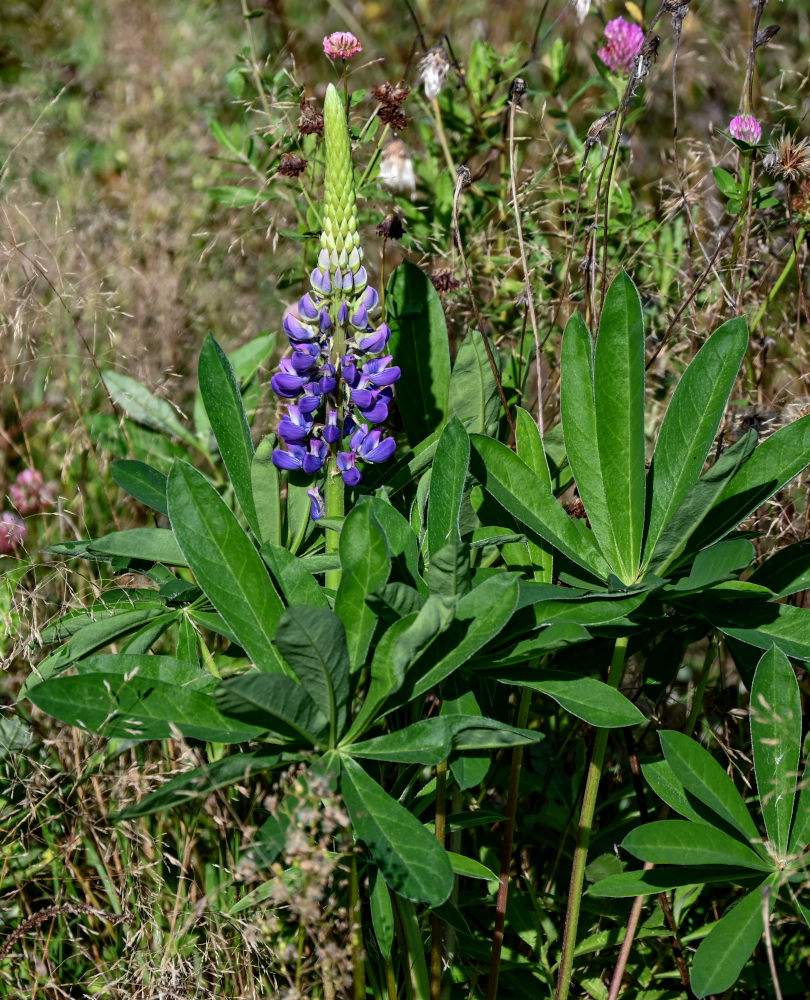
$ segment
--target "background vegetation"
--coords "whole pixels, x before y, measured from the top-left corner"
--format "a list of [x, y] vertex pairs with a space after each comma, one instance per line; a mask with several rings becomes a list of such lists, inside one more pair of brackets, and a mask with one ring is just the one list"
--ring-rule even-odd
[[[291, 772], [278, 781], [297, 792], [296, 817], [313, 835], [289, 846], [287, 863], [303, 873], [296, 889], [270, 907], [239, 907], [239, 901], [268, 877], [242, 857], [256, 830], [255, 802], [280, 793], [271, 782], [210, 795], [197, 810], [114, 823], [108, 816], [198, 760], [182, 739], [152, 744], [147, 754], [57, 724], [15, 696], [42, 653], [41, 631], [69, 607], [86, 605], [122, 581], [107, 564], [80, 565], [44, 551], [50, 545], [153, 522], [146, 511], [113, 485], [108, 464], [131, 453], [101, 370], [135, 376], [185, 418], [193, 413], [197, 354], [209, 330], [229, 353], [269, 331], [251, 397], [254, 439], [275, 427], [275, 405], [266, 383], [284, 345], [281, 314], [300, 294], [319, 219], [300, 192], [318, 199], [321, 181], [315, 137], [299, 134], [302, 98], [321, 98], [336, 69], [323, 55], [323, 35], [351, 29], [364, 44], [350, 71], [364, 244], [375, 284], [405, 258], [433, 276], [442, 295], [453, 351], [480, 312], [495, 344], [533, 356], [531, 324], [510, 191], [514, 163], [542, 350], [545, 424], [552, 436], [558, 420], [559, 335], [572, 311], [593, 312], [604, 284], [587, 277], [625, 267], [641, 291], [647, 324], [649, 437], [652, 441], [677, 377], [711, 331], [736, 314], [747, 315], [753, 339], [719, 444], [730, 444], [751, 427], [765, 435], [808, 411], [807, 225], [810, 220], [810, 188], [803, 170], [766, 174], [758, 162], [745, 215], [747, 190], [735, 187], [746, 162], [725, 133], [746, 89], [753, 9], [745, 0], [692, 1], [677, 51], [668, 13], [660, 23], [661, 48], [630, 110], [618, 150], [605, 249], [590, 244], [589, 227], [601, 188], [600, 170], [583, 167], [588, 129], [618, 102], [623, 88], [596, 59], [605, 22], [620, 14], [648, 24], [658, 4], [595, 3], [581, 28], [561, 4], [413, 3], [265, 1], [250, 20], [238, 0], [13, 1], [0, 10], [0, 371], [0, 494], [11, 512], [10, 488], [23, 469], [37, 469], [54, 488], [54, 501], [28, 518], [25, 548], [2, 562], [0, 652], [0, 929], [24, 931], [0, 946], [0, 996], [243, 997], [325, 995], [314, 955], [331, 954], [334, 969], [346, 963], [346, 915], [339, 908], [341, 878], [323, 849], [342, 827], [339, 801], [311, 827], [316, 793]], [[580, 729], [547, 708], [535, 720], [549, 738], [527, 754], [519, 832], [519, 893], [510, 912], [504, 997], [536, 987], [520, 959], [548, 965], [562, 929], [571, 831], [586, 757]], [[782, 31], [757, 51], [752, 110], [772, 136], [805, 135], [810, 98], [810, 12], [803, 0], [771, 1], [764, 18]], [[746, 691], [730, 657], [721, 651], [704, 700], [703, 737], [744, 778], [750, 774]], [[602, 826], [591, 852], [605, 868], [636, 807], [633, 785], [638, 753], [654, 753], [653, 731], [609, 743]], [[402, 136], [415, 168], [415, 191], [393, 192], [376, 177], [382, 128], [369, 89], [386, 80], [411, 86]], [[681, 996], [676, 964], [660, 929], [673, 915], [652, 906], [639, 934], [628, 996]], [[600, 998], [625, 913], [618, 904], [590, 905], [580, 987]], [[758, 552], [807, 537], [806, 482], [779, 493], [754, 519]], [[657, 707], [656, 726], [683, 727], [705, 647], [693, 649]], [[783, 996], [804, 996], [808, 946], [793, 947], [795, 917], [782, 916], [775, 931]], [[453, 66], [438, 103], [425, 100], [417, 85], [417, 63], [443, 37]], [[674, 919], [685, 921], [679, 948], [711, 914], [711, 902], [678, 899]], [[509, 761], [502, 757], [481, 789], [481, 807], [502, 808]], [[731, 996], [772, 996], [772, 980], [755, 961]], [[515, 120], [516, 152], [510, 156], [507, 93], [518, 72], [529, 87]], [[282, 156], [293, 152], [311, 159], [301, 179], [277, 175]], [[448, 159], [470, 168], [473, 187], [458, 199]], [[376, 228], [394, 211], [405, 227], [402, 239], [386, 238]], [[497, 870], [498, 829], [481, 847], [481, 860]], [[470, 290], [452, 233], [454, 214], [472, 278]], [[670, 986], [647, 986], [659, 966], [673, 971]], [[458, 985], [458, 995], [484, 995], [474, 975]], [[525, 372], [504, 372], [506, 387], [523, 387]], [[523, 404], [537, 411], [533, 374]], [[606, 150], [597, 142], [588, 156], [603, 163]]]

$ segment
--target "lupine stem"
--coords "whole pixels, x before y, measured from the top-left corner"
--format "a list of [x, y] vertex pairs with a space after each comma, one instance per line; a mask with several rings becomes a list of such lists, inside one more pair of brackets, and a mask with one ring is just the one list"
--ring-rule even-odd
[[[498, 892], [486, 1000], [495, 1000], [497, 993], [508, 897], [509, 882], [519, 786], [520, 772], [522, 767], [523, 747], [519, 745], [513, 749], [510, 770]], [[521, 693], [516, 722], [516, 728], [521, 729], [526, 727], [531, 700], [531, 689], [525, 687]]]
[[[601, 728], [597, 730], [592, 757], [589, 766], [580, 814], [574, 854], [561, 958], [556, 991], [554, 1000], [566, 1000], [570, 988], [586, 863], [599, 785], [603, 766], [608, 734], [608, 729]], [[607, 682], [612, 688], [618, 688], [622, 676], [628, 640], [627, 635], [616, 639]]]
[[[324, 498], [327, 518], [334, 519], [342, 519], [345, 511], [345, 488], [343, 480], [337, 471], [334, 459], [330, 459], [327, 466], [327, 474]], [[331, 528], [326, 531], [325, 545], [327, 554], [338, 554], [340, 534]], [[341, 568], [327, 570], [325, 576], [326, 587], [336, 590], [340, 583], [341, 577]]]
[[365, 966], [363, 952], [362, 912], [360, 897], [356, 855], [352, 854], [350, 862], [350, 874], [349, 881], [350, 903], [349, 908], [351, 925], [352, 957], [354, 981], [354, 1000], [364, 1000], [366, 994], [365, 973]]
[[[441, 1000], [441, 983], [443, 963], [443, 922], [437, 914], [433, 913], [431, 917], [431, 938], [430, 1000]], [[445, 841], [446, 819], [447, 760], [438, 763], [436, 771], [435, 828], [435, 836], [443, 848]]]

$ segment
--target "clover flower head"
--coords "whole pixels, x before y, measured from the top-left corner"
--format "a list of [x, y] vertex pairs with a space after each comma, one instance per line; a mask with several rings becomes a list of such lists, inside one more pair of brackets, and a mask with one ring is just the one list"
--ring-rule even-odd
[[732, 118], [728, 128], [729, 133], [735, 138], [753, 145], [759, 143], [762, 137], [762, 131], [761, 126], [757, 119], [750, 115], [739, 115]]
[[331, 58], [339, 58], [345, 61], [362, 51], [362, 46], [358, 39], [350, 32], [335, 32], [323, 38], [323, 46], [325, 54]]
[[[387, 420], [394, 384], [402, 374], [386, 351], [392, 333], [388, 325], [371, 319], [380, 302], [377, 291], [369, 286], [360, 243], [349, 138], [343, 105], [335, 88], [329, 85], [324, 106], [325, 178], [323, 221], [320, 254], [310, 277], [310, 289], [285, 316], [282, 324], [290, 345], [289, 355], [281, 360], [270, 386], [288, 404], [278, 426], [279, 445], [271, 457], [277, 467], [315, 477], [328, 467], [350, 487], [360, 484], [363, 464], [385, 461], [394, 454], [396, 443], [377, 426]], [[326, 509], [319, 485], [308, 491], [313, 519], [324, 517]]]
[[24, 516], [38, 513], [55, 503], [55, 486], [51, 483], [46, 484], [42, 473], [35, 469], [26, 469], [17, 476], [15, 483], [11, 484], [9, 490], [12, 502], [19, 513]]
[[24, 544], [27, 533], [26, 525], [19, 516], [9, 511], [0, 513], [0, 556], [12, 555]]
[[617, 74], [626, 74], [632, 69], [635, 59], [642, 47], [644, 40], [644, 32], [637, 24], [629, 22], [621, 16], [609, 21], [605, 27], [605, 45], [596, 52], [601, 61], [613, 72]]

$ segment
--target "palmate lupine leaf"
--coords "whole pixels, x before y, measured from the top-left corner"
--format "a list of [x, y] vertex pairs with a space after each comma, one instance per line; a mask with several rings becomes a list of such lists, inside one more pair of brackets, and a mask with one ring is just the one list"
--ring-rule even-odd
[[470, 451], [469, 437], [458, 417], [453, 417], [446, 425], [439, 440], [433, 466], [440, 470], [441, 475], [434, 475], [431, 479], [429, 495], [427, 540], [429, 554], [435, 554], [448, 542], [461, 540], [459, 524], [469, 465]]

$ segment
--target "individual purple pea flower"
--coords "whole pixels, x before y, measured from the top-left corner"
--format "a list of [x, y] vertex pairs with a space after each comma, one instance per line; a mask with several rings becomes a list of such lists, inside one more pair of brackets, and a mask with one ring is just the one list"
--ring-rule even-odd
[[641, 50], [644, 40], [644, 31], [636, 24], [628, 21], [622, 17], [618, 17], [605, 24], [605, 44], [597, 53], [600, 60], [613, 72], [620, 75], [628, 73], [633, 66], [635, 58]]
[[337, 409], [330, 409], [328, 413], [327, 422], [323, 429], [322, 434], [323, 440], [330, 444], [333, 444], [340, 440], [341, 434], [338, 424], [338, 413]]
[[303, 390], [309, 380], [308, 374], [301, 375], [295, 369], [290, 359], [282, 359], [279, 365], [280, 371], [273, 375], [271, 379], [271, 387], [276, 394], [285, 398], [296, 398]]
[[351, 440], [352, 451], [366, 462], [377, 463], [384, 462], [392, 457], [396, 449], [396, 444], [393, 438], [389, 437], [382, 439], [382, 431], [379, 427], [369, 431], [363, 425], [353, 436]]
[[762, 130], [759, 121], [754, 117], [750, 115], [740, 115], [733, 117], [727, 129], [734, 138], [752, 145], [758, 144], [762, 137]]
[[351, 32], [335, 32], [323, 38], [323, 46], [325, 54], [331, 58], [340, 58], [345, 61], [362, 51], [362, 46], [358, 39]]
[[337, 453], [336, 461], [336, 465], [342, 476], [343, 480], [346, 485], [351, 487], [355, 486], [361, 481], [362, 475], [355, 465], [356, 459], [356, 455], [355, 451]]
[[390, 329], [386, 323], [382, 323], [378, 328], [369, 335], [358, 340], [357, 347], [361, 352], [375, 354], [385, 349], [390, 339], [391, 333]]
[[0, 556], [14, 555], [19, 548], [24, 544], [27, 533], [26, 525], [18, 515], [8, 511], [0, 513]]
[[307, 491], [307, 494], [310, 498], [310, 515], [312, 520], [319, 520], [325, 516], [325, 502], [318, 486]]
[[314, 422], [312, 417], [302, 412], [299, 406], [289, 405], [287, 414], [280, 420], [278, 432], [280, 437], [287, 443], [297, 443], [305, 442], [312, 432]]

